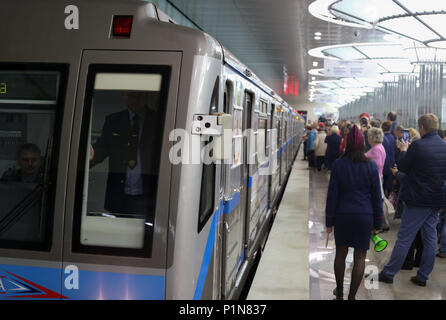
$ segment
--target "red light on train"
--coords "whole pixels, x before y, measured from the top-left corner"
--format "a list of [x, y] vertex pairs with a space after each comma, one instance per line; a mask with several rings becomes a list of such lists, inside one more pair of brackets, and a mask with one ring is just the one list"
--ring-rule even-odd
[[133, 16], [114, 16], [113, 19], [113, 29], [112, 27], [113, 32], [113, 36], [124, 37], [130, 37], [131, 32], [132, 22]]

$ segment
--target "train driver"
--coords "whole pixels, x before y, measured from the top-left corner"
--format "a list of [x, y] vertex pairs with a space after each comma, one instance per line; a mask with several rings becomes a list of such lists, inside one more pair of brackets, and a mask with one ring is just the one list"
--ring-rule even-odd
[[162, 142], [153, 140], [156, 135], [154, 130], [159, 130], [160, 123], [156, 121], [155, 110], [148, 108], [148, 94], [144, 91], [124, 91], [123, 96], [127, 109], [106, 116], [101, 135], [94, 144], [90, 146], [90, 168], [109, 158], [109, 167], [104, 208], [114, 214], [123, 214], [127, 217], [134, 215], [139, 218], [144, 217], [149, 218], [153, 216], [156, 190], [157, 174], [159, 163], [154, 163], [157, 157], [151, 157], [151, 151], [155, 145]]

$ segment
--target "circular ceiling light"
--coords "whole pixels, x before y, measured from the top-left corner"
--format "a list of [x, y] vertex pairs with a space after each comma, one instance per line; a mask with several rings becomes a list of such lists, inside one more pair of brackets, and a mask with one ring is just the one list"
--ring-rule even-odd
[[[408, 38], [422, 43], [428, 46], [439, 48], [446, 48], [444, 44], [446, 40], [446, 7], [445, 1], [433, 0], [370, 0], [366, 1], [350, 0], [340, 0], [336, 1], [318, 0], [309, 5], [319, 9], [320, 12], [325, 12], [325, 16], [331, 17], [331, 22], [339, 24], [339, 21], [347, 22], [361, 25], [365, 27], [374, 28], [381, 31]], [[314, 15], [319, 18], [321, 16]], [[320, 8], [325, 5], [325, 8]]]
[[334, 15], [328, 10], [329, 6], [339, 0], [317, 0], [310, 4], [308, 8], [309, 12], [314, 16], [322, 20], [334, 23], [357, 28], [364, 28], [371, 29], [371, 26], [366, 26], [361, 24], [348, 22], [343, 19], [340, 19]]
[[439, 41], [435, 41], [429, 42], [429, 46], [437, 48], [446, 49], [446, 40], [437, 40]]

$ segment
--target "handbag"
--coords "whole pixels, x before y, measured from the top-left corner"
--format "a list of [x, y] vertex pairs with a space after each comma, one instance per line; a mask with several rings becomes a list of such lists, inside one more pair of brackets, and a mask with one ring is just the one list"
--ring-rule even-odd
[[393, 191], [389, 194], [388, 201], [392, 204], [393, 208], [396, 208], [398, 199], [398, 194], [394, 191]]
[[383, 196], [383, 206], [382, 204], [383, 210], [383, 219], [384, 221], [383, 230], [390, 229], [390, 222], [389, 218], [391, 214], [392, 216], [395, 214], [395, 210], [394, 207], [387, 197]]

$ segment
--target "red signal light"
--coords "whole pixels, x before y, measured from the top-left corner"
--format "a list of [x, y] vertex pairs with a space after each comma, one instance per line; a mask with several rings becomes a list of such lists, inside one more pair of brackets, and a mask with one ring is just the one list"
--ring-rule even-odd
[[113, 19], [113, 27], [112, 25], [113, 36], [124, 37], [130, 37], [132, 24], [133, 16], [114, 16]]

